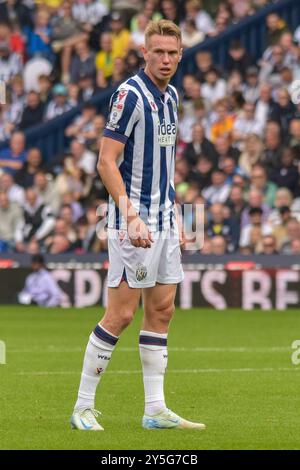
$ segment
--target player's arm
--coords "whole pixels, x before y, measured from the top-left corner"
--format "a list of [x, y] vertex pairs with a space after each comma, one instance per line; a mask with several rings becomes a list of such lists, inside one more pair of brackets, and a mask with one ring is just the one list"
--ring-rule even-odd
[[151, 246], [152, 238], [144, 222], [141, 220], [127, 195], [124, 183], [117, 164], [117, 160], [122, 153], [124, 149], [125, 144], [117, 140], [106, 137], [102, 137], [101, 142], [97, 169], [103, 183], [113, 199], [115, 203], [120, 210], [127, 223], [129, 237], [133, 246], [146, 248]]

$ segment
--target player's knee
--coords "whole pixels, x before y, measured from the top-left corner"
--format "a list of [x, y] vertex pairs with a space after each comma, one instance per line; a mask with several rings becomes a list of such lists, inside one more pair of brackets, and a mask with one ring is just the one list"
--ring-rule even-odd
[[134, 316], [134, 310], [126, 308], [122, 308], [120, 312], [120, 317], [122, 324], [123, 327], [125, 327], [129, 325], [132, 321]]
[[164, 304], [166, 305], [162, 305], [156, 309], [156, 317], [159, 322], [162, 323], [168, 324], [170, 321], [174, 313], [175, 309], [175, 305], [173, 304]]

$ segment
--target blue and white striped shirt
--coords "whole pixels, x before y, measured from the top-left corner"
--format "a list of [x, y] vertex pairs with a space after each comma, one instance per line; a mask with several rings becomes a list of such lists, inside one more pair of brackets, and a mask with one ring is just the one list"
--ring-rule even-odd
[[[178, 125], [178, 96], [174, 87], [169, 84], [165, 93], [161, 92], [142, 69], [138, 74], [121, 84], [117, 90], [112, 96], [110, 104], [110, 114], [103, 135], [121, 142], [125, 144], [124, 151], [120, 156], [117, 163], [125, 185], [127, 194], [136, 210], [152, 232], [166, 230], [172, 225], [175, 193], [174, 182], [176, 137]], [[126, 224], [118, 209], [110, 196], [108, 215], [108, 228], [126, 229]]]

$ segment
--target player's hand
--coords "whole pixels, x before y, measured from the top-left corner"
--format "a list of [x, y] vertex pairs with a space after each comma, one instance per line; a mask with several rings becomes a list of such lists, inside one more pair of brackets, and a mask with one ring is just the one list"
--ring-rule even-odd
[[181, 229], [179, 232], [179, 241], [180, 247], [181, 249], [185, 249], [186, 244], [187, 240], [185, 236], [184, 230]]
[[151, 243], [153, 243], [153, 238], [146, 225], [141, 218], [137, 216], [128, 223], [128, 235], [132, 245], [136, 247], [149, 248], [151, 247]]

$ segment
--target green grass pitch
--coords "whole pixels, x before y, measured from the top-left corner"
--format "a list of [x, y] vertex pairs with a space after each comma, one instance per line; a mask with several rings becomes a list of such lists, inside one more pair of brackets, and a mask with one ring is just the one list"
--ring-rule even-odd
[[0, 449], [160, 449], [300, 449], [300, 366], [291, 364], [292, 341], [300, 338], [300, 312], [295, 310], [263, 312], [259, 311], [193, 309], [185, 311], [177, 310], [169, 334], [169, 363], [165, 389], [168, 407], [185, 417], [206, 423], [207, 431], [185, 430], [144, 431], [140, 426], [143, 410], [143, 392], [138, 351], [138, 335], [141, 318], [141, 311], [121, 338], [97, 394], [96, 408], [102, 411], [102, 423], [106, 431], [98, 433], [72, 431], [69, 427], [69, 419], [76, 396], [84, 351], [89, 333], [101, 317], [103, 310], [95, 308], [80, 309], [41, 309], [33, 307], [8, 307], [0, 306], [0, 340], [5, 341], [7, 350], [7, 365], [0, 365]]

